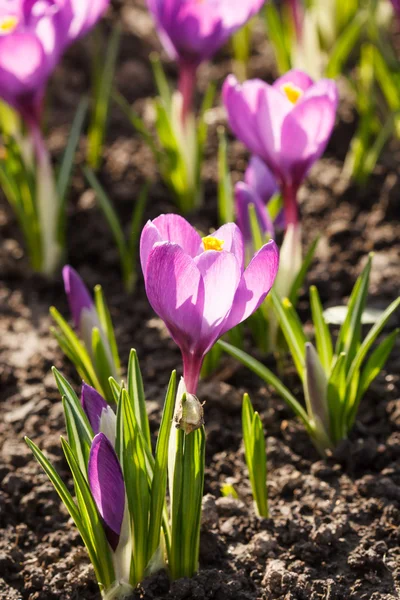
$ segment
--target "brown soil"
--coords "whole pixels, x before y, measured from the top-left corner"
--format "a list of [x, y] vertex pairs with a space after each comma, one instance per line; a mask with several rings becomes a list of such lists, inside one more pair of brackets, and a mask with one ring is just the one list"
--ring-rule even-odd
[[[206, 401], [207, 451], [206, 493], [201, 542], [201, 569], [196, 578], [169, 583], [163, 572], [143, 583], [133, 597], [150, 599], [278, 600], [395, 600], [400, 590], [400, 347], [398, 343], [384, 371], [375, 381], [362, 404], [358, 421], [349, 438], [326, 463], [320, 460], [304, 432], [287, 407], [254, 376], [226, 360], [225, 381], [218, 377], [200, 384], [199, 397]], [[51, 282], [30, 274], [15, 219], [2, 198], [0, 208], [0, 600], [92, 600], [100, 598], [93, 574], [80, 539], [52, 487], [23, 442], [23, 434], [32, 438], [49, 456], [68, 482], [68, 471], [58, 439], [65, 432], [61, 403], [49, 368], [54, 364], [78, 386], [77, 376], [49, 334], [48, 307], [54, 303], [64, 315], [68, 314], [61, 278]], [[321, 231], [322, 238], [308, 282], [318, 284], [325, 306], [344, 302], [370, 250], [375, 250], [370, 303], [381, 307], [399, 294], [399, 208], [400, 186], [396, 170], [400, 156], [400, 146], [394, 143], [384, 155], [364, 191], [344, 180], [340, 169], [355, 126], [353, 110], [344, 93], [339, 122], [324, 159], [315, 166], [301, 194], [305, 246]], [[90, 287], [102, 283], [112, 312], [122, 359], [126, 361], [131, 345], [137, 348], [142, 365], [152, 429], [156, 433], [164, 393], [171, 370], [180, 364], [179, 353], [148, 306], [141, 279], [133, 297], [124, 294], [119, 274], [118, 256], [108, 229], [78, 168], [74, 177], [69, 208], [69, 262], [78, 269]], [[153, 182], [146, 218], [174, 209], [157, 176], [151, 155], [117, 109], [113, 107], [100, 177], [125, 223], [144, 180], [150, 176]], [[117, 78], [120, 90], [143, 114], [146, 100], [154, 92], [147, 54], [158, 45], [142, 1], [114, 1], [109, 20], [118, 18], [123, 24], [123, 38]], [[252, 506], [241, 438], [240, 413], [242, 392], [249, 391], [263, 419], [268, 440], [270, 519], [257, 519]], [[79, 96], [89, 88], [87, 41], [71, 50], [52, 80], [54, 111], [50, 114], [49, 141], [55, 160], [60, 156]], [[191, 218], [204, 231], [216, 224], [216, 126], [223, 121], [223, 112], [217, 107], [209, 136], [204, 173], [206, 200], [203, 208]], [[250, 65], [250, 75], [272, 78], [271, 52], [260, 31]], [[228, 54], [222, 54], [214, 66], [202, 69], [199, 89], [204, 90], [208, 77], [220, 81], [232, 69]], [[231, 166], [236, 178], [243, 172], [247, 156], [240, 144], [232, 140], [230, 147]], [[221, 498], [220, 486], [232, 482], [241, 500]], [[286, 382], [300, 398], [302, 394], [293, 372], [285, 374]], [[309, 315], [306, 295], [299, 304], [305, 319]], [[83, 138], [77, 165], [84, 163], [85, 142]], [[174, 77], [174, 67], [168, 63], [168, 74]]]

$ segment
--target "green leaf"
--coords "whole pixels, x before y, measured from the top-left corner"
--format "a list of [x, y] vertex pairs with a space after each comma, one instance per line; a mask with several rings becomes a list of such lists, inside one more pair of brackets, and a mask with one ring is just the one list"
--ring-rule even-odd
[[132, 402], [127, 391], [122, 388], [117, 410], [117, 431], [116, 448], [119, 455], [124, 476], [133, 536], [133, 543], [134, 547], [132, 585], [136, 584], [143, 579], [147, 563], [148, 526], [150, 502], [150, 482], [143, 439], [134, 412]]
[[98, 169], [101, 158], [101, 152], [104, 140], [111, 96], [115, 74], [116, 63], [119, 51], [121, 32], [120, 26], [115, 26], [112, 33], [105, 55], [104, 67], [99, 78], [95, 83], [94, 108], [88, 134], [88, 161], [92, 168]]
[[302, 265], [292, 285], [289, 296], [289, 299], [293, 306], [296, 307], [300, 290], [305, 280], [305, 278], [309, 270], [316, 251], [317, 246], [319, 242], [320, 237], [318, 235], [314, 240], [310, 246], [302, 263]]
[[227, 223], [234, 221], [234, 200], [232, 184], [227, 155], [227, 142], [224, 128], [219, 128], [218, 131], [219, 140], [218, 153], [218, 203], [219, 221], [221, 225]]
[[274, 309], [279, 320], [280, 325], [288, 345], [300, 378], [303, 382], [305, 374], [305, 345], [308, 341], [307, 337], [305, 336], [301, 322], [296, 312], [288, 298], [281, 300], [277, 295], [272, 288], [270, 295]]
[[55, 336], [61, 347], [64, 352], [77, 369], [81, 377], [88, 383], [97, 389], [103, 396], [105, 395], [98, 379], [88, 352], [80, 340], [55, 307], [50, 307], [50, 313], [53, 319], [61, 330], [61, 334], [54, 329], [51, 330]]
[[268, 500], [266, 483], [267, 477], [267, 469], [265, 439], [261, 420], [258, 414], [254, 412], [249, 396], [246, 393], [243, 398], [242, 413], [242, 425], [246, 463], [248, 467], [253, 496], [260, 516], [268, 517]]
[[176, 371], [172, 372], [165, 400], [162, 418], [157, 443], [155, 458], [154, 471], [151, 489], [151, 499], [147, 557], [149, 562], [160, 545], [160, 534], [163, 510], [165, 503], [165, 499], [167, 480], [168, 454], [169, 439], [173, 420], [175, 404], [176, 388]]
[[343, 351], [337, 358], [328, 381], [328, 392], [327, 396], [328, 404], [330, 428], [330, 436], [334, 444], [338, 443], [346, 434], [344, 433], [343, 422], [345, 411], [346, 391], [346, 355]]
[[391, 317], [398, 309], [400, 305], [400, 297], [399, 297], [389, 305], [387, 309], [383, 313], [375, 324], [370, 330], [361, 345], [351, 365], [346, 382], [349, 384], [355, 372], [360, 369], [363, 362], [366, 356], [373, 344], [388, 322]]
[[150, 56], [151, 63], [158, 93], [164, 104], [167, 110], [171, 111], [171, 107], [172, 97], [171, 90], [166, 77], [158, 54], [154, 52]]
[[349, 24], [338, 39], [330, 54], [329, 61], [326, 68], [326, 77], [335, 78], [343, 72], [344, 66], [359, 39], [368, 19], [368, 10], [364, 10], [358, 12], [354, 18]]
[[88, 429], [86, 421], [82, 416], [81, 411], [77, 409], [76, 404], [68, 399], [67, 396], [63, 396], [63, 405], [69, 444], [70, 444], [72, 451], [76, 458], [83, 475], [87, 479], [87, 467], [89, 459], [91, 445], [93, 437], [92, 431]]
[[59, 171], [57, 179], [57, 196], [60, 204], [59, 215], [59, 237], [63, 240], [65, 228], [65, 209], [72, 173], [75, 156], [88, 108], [88, 100], [84, 97], [79, 104], [74, 119]]
[[113, 400], [113, 395], [109, 386], [109, 377], [115, 375], [115, 368], [112, 362], [112, 358], [110, 355], [109, 349], [104, 341], [102, 334], [97, 327], [93, 327], [92, 332], [92, 353], [95, 369], [100, 381], [101, 387], [105, 392], [105, 399], [112, 404]]
[[112, 356], [114, 363], [114, 369], [117, 375], [120, 371], [120, 362], [117, 344], [111, 317], [102, 289], [101, 285], [96, 285], [94, 289], [94, 297], [96, 309], [102, 328], [107, 338], [108, 343], [111, 350]]
[[368, 290], [369, 280], [372, 262], [372, 254], [370, 254], [366, 265], [362, 273], [358, 279], [353, 289], [348, 305], [348, 312], [345, 320], [340, 330], [336, 345], [335, 351], [336, 355], [346, 352], [347, 358], [346, 366], [349, 367], [354, 358], [359, 346], [361, 334], [361, 318], [365, 308]]
[[310, 299], [313, 324], [314, 324], [316, 341], [317, 352], [326, 373], [329, 377], [331, 370], [333, 355], [333, 348], [331, 335], [327, 324], [324, 318], [323, 310], [318, 291], [315, 286], [311, 286], [310, 291]]
[[128, 393], [133, 402], [133, 406], [136, 419], [139, 425], [147, 445], [151, 450], [151, 439], [149, 423], [146, 408], [146, 402], [141, 372], [136, 350], [132, 349], [130, 353], [128, 368], [127, 379]]
[[309, 433], [313, 431], [308, 415], [301, 405], [279, 379], [266, 367], [261, 363], [243, 351], [221, 340], [216, 343], [221, 346], [223, 350], [247, 367], [269, 385], [271, 385], [294, 412], [301, 420]]
[[382, 342], [378, 346], [371, 355], [366, 364], [362, 372], [359, 380], [357, 394], [354, 403], [348, 407], [348, 420], [347, 427], [350, 430], [355, 420], [360, 402], [372, 382], [382, 370], [393, 348], [400, 330], [400, 329], [396, 329]]
[[78, 504], [84, 529], [88, 532], [88, 536], [96, 554], [98, 569], [98, 578], [99, 584], [103, 584], [105, 588], [110, 587], [115, 580], [115, 576], [112, 558], [112, 553], [106, 538], [100, 516], [93, 498], [88, 484], [68, 443], [65, 439], [61, 438], [61, 442], [64, 453], [72, 473]]

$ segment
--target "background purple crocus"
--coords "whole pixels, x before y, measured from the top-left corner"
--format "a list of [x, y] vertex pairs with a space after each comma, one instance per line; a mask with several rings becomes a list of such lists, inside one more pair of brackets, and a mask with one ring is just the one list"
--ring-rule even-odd
[[[265, 235], [274, 236], [275, 231], [274, 224], [268, 212], [267, 206], [272, 197], [277, 193], [278, 189], [277, 183], [272, 173], [261, 159], [256, 156], [252, 156], [245, 173], [244, 182], [238, 182], [235, 187], [235, 205], [237, 222], [245, 241], [246, 246], [251, 245], [252, 237], [249, 214], [249, 208], [251, 204], [254, 206], [255, 212], [261, 232]], [[277, 224], [280, 228], [282, 224], [282, 220], [279, 215]]]
[[153, 15], [160, 38], [168, 54], [179, 63], [180, 71], [180, 80], [179, 87], [183, 97], [183, 119], [189, 111], [191, 104], [197, 67], [201, 62], [211, 59], [229, 38], [234, 33], [239, 29], [254, 15], [260, 10], [266, 0], [147, 0], [149, 9]]
[[270, 290], [277, 274], [279, 259], [276, 243], [271, 241], [262, 247], [253, 257], [248, 267], [244, 269], [244, 246], [243, 237], [238, 227], [232, 223], [226, 224], [209, 236], [202, 238], [188, 222], [178, 215], [169, 214], [160, 216], [146, 224], [141, 235], [140, 254], [147, 295], [151, 306], [165, 323], [171, 335], [181, 350], [184, 364], [184, 379], [188, 393], [195, 394], [204, 357], [219, 337], [251, 315], [261, 304]]
[[37, 152], [41, 153], [40, 137], [38, 133], [42, 110], [42, 102], [47, 81], [64, 51], [69, 44], [86, 33], [95, 23], [109, 4], [109, 0], [9, 0], [3, 1], [0, 7], [0, 97], [20, 113], [32, 132]]
[[304, 73], [298, 70], [291, 70], [271, 85], [257, 79], [247, 81], [241, 86], [232, 74], [225, 81], [223, 89], [223, 100], [227, 111], [230, 126], [234, 133], [247, 147], [253, 153], [263, 160], [277, 179], [283, 196], [286, 226], [298, 223], [297, 191], [312, 165], [324, 152], [334, 126], [338, 100], [337, 86], [333, 80], [323, 79], [315, 83]]

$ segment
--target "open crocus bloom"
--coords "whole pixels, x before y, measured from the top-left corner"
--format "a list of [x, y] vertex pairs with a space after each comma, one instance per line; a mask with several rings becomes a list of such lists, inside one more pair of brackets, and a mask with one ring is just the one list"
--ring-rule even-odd
[[[251, 244], [252, 238], [249, 211], [250, 205], [253, 205], [260, 229], [263, 234], [274, 238], [274, 224], [268, 212], [267, 206], [272, 197], [278, 190], [277, 183], [272, 173], [261, 159], [256, 156], [252, 156], [245, 174], [245, 181], [237, 183], [235, 187], [235, 201], [237, 222], [245, 240], [246, 245]], [[279, 215], [277, 220], [280, 227], [282, 220]]]
[[265, 0], [147, 0], [149, 9], [153, 15], [159, 35], [164, 47], [170, 56], [179, 63], [180, 69], [179, 89], [182, 95], [182, 116], [184, 123], [191, 107], [197, 67], [201, 62], [211, 59], [229, 38], [232, 34], [242, 27], [251, 17], [259, 11]]
[[163, 45], [172, 58], [192, 64], [199, 65], [202, 61], [210, 59], [235, 31], [241, 28], [251, 17], [259, 11], [265, 0], [148, 0], [148, 6], [154, 17]]
[[241, 85], [232, 74], [228, 77], [223, 86], [223, 100], [228, 113], [229, 123], [234, 133], [248, 148], [252, 153], [257, 155], [265, 162], [276, 178], [281, 188], [285, 209], [286, 225], [297, 223], [298, 215], [296, 196], [299, 187], [312, 165], [323, 153], [333, 129], [338, 101], [337, 86], [333, 80], [323, 79], [315, 83], [304, 73], [298, 70], [291, 70], [271, 85], [257, 79], [248, 81]]
[[236, 224], [230, 223], [223, 226], [210, 236], [202, 238], [186, 220], [176, 214], [160, 216], [146, 224], [141, 235], [140, 254], [148, 299], [154, 310], [164, 321], [171, 335], [181, 350], [184, 364], [184, 378], [187, 390], [191, 394], [195, 394], [202, 364], [204, 357], [219, 337], [251, 315], [261, 304], [272, 287], [278, 268], [279, 257], [276, 244], [272, 241], [263, 246], [254, 256], [248, 267], [244, 270], [244, 246], [242, 234]]
[[41, 110], [41, 102], [47, 80], [68, 44], [86, 33], [95, 23], [109, 4], [109, 0], [0, 0], [0, 97], [19, 111], [29, 125], [38, 126]]

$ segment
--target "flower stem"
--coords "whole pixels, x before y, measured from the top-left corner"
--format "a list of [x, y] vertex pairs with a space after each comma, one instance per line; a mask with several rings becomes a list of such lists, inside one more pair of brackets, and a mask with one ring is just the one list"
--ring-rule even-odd
[[36, 157], [36, 198], [39, 224], [42, 243], [42, 262], [40, 271], [47, 275], [52, 275], [59, 264], [61, 259], [62, 251], [58, 238], [59, 204], [53, 170], [49, 154], [45, 145], [39, 125], [35, 122], [31, 121], [28, 125], [30, 134]]
[[183, 355], [184, 372], [183, 376], [185, 383], [187, 392], [196, 396], [198, 383], [203, 362], [203, 357], [199, 357], [192, 354]]
[[197, 69], [196, 65], [184, 62], [180, 62], [180, 67], [178, 88], [182, 96], [182, 124], [185, 125], [188, 115], [193, 111], [193, 99], [196, 79]]
[[282, 187], [282, 195], [284, 207], [285, 217], [285, 222], [286, 228], [290, 225], [296, 226], [299, 221], [299, 213], [298, 208], [297, 197], [298, 187], [291, 184], [283, 184]]

